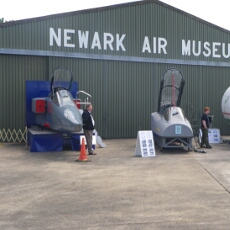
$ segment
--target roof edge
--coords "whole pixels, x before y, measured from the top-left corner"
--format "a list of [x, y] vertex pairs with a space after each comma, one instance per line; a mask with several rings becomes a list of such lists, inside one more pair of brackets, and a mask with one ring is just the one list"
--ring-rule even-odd
[[122, 7], [126, 7], [134, 5], [140, 5], [144, 3], [146, 4], [148, 2], [159, 2], [159, 0], [152, 0], [148, 1], [144, 0], [145, 1], [138, 1], [126, 3], [122, 3], [114, 5], [105, 6], [101, 7], [92, 8], [80, 10], [68, 12], [53, 14], [39, 17], [23, 19], [12, 21], [7, 22], [3, 23], [0, 23], [0, 27], [4, 27], [11, 26], [19, 24], [28, 23], [40, 20], [54, 19], [59, 17], [63, 17], [81, 14], [87, 13], [96, 12], [107, 10], [114, 9]]
[[81, 14], [93, 12], [97, 12], [101, 11], [114, 9], [124, 7], [147, 4], [153, 2], [151, 3], [156, 3], [166, 7], [166, 8], [170, 8], [173, 10], [188, 16], [194, 19], [209, 25], [225, 32], [230, 33], [230, 31], [198, 17], [180, 9], [163, 2], [159, 0], [144, 0], [140, 1], [137, 1], [133, 2], [123, 3], [112, 5], [101, 7], [86, 9], [62, 13], [53, 14], [45, 16], [38, 17], [32, 18], [24, 19], [2, 23], [0, 23], [0, 28], [5, 27], [12, 26], [20, 24], [29, 23], [31, 22], [45, 20], [50, 19], [54, 19], [59, 17], [63, 17]]

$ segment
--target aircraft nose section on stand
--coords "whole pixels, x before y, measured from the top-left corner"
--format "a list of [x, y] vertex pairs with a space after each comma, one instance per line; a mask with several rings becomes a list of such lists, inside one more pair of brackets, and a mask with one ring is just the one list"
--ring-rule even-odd
[[74, 124], [77, 125], [81, 124], [82, 126], [82, 122], [80, 116], [75, 116], [77, 115], [75, 110], [75, 113], [69, 109], [66, 109], [64, 112], [64, 114], [65, 118]]
[[192, 147], [193, 132], [189, 121], [185, 117], [183, 111], [180, 107], [180, 104], [184, 86], [185, 82], [182, 73], [178, 69], [174, 68], [170, 68], [163, 74], [161, 82], [160, 87], [158, 102], [158, 111], [151, 114], [151, 128], [154, 135], [154, 139], [156, 143], [160, 146], [161, 150], [164, 148], [182, 148], [187, 147], [189, 151]]
[[82, 121], [81, 115], [79, 111], [74, 108], [72, 111], [71, 108], [68, 108], [64, 110], [64, 116], [66, 120], [66, 122], [70, 123], [68, 125], [68, 126], [70, 130], [70, 131], [77, 132], [81, 131], [83, 126]]
[[[90, 101], [91, 95], [83, 91], [78, 91], [78, 83], [73, 81], [72, 72], [65, 67], [57, 67], [54, 71], [51, 81], [26, 81], [26, 122], [28, 133], [28, 140], [27, 144], [31, 147], [31, 151], [58, 151], [62, 150], [63, 145], [71, 143], [72, 149], [79, 150], [80, 140], [80, 136], [84, 135], [83, 130], [82, 111], [81, 106], [85, 107]], [[78, 93], [84, 93], [83, 98], [78, 97]]]

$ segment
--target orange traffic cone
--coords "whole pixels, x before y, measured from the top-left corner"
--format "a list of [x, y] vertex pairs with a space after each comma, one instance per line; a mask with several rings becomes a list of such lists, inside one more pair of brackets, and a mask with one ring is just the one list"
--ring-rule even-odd
[[89, 162], [90, 160], [89, 161], [86, 154], [85, 143], [84, 138], [82, 138], [82, 145], [81, 146], [79, 159], [75, 160], [77, 162]]

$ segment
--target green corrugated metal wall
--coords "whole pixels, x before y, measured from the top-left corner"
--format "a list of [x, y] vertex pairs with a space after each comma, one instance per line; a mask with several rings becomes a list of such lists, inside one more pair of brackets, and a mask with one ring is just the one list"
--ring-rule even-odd
[[0, 129], [19, 129], [24, 130], [25, 126], [25, 80], [45, 80], [48, 76], [48, 65], [47, 58], [41, 57], [20, 56], [10, 55], [0, 55], [0, 110]]
[[[214, 126], [221, 129], [221, 135], [230, 134], [230, 128], [221, 113], [220, 104], [223, 93], [230, 84], [229, 67], [216, 66], [230, 61], [222, 57], [217, 59], [200, 56], [195, 59], [199, 65], [199, 61], [214, 62], [214, 66], [190, 65], [181, 63], [187, 60], [195, 60], [190, 56], [185, 56], [176, 64], [163, 63], [168, 60], [161, 54], [154, 54], [154, 58], [162, 58], [162, 63], [152, 62], [144, 58], [153, 58], [153, 54], [140, 52], [143, 42], [143, 36], [158, 36], [167, 37], [170, 47], [167, 58], [179, 60], [180, 52], [177, 42], [180, 38], [205, 41], [208, 36], [210, 42], [216, 41], [229, 42], [229, 32], [211, 25], [163, 4], [154, 1], [150, 2], [140, 2], [117, 7], [106, 8], [102, 10], [87, 11], [39, 19], [27, 20], [7, 26], [0, 27], [0, 48], [34, 50], [63, 51], [67, 54], [77, 52], [84, 54], [111, 55], [110, 59], [106, 61], [106, 56], [97, 59], [45, 56], [4, 55], [0, 53], [0, 99], [1, 116], [0, 121], [0, 128], [21, 129], [25, 128], [25, 80], [51, 80], [52, 72], [57, 66], [65, 66], [73, 72], [74, 80], [79, 82], [79, 89], [88, 92], [92, 95], [92, 102], [94, 106], [94, 115], [96, 122], [96, 129], [103, 138], [131, 138], [136, 136], [138, 130], [150, 129], [150, 114], [157, 110], [158, 95], [161, 76], [166, 69], [173, 66], [181, 70], [184, 75], [186, 82], [182, 99], [182, 107], [186, 112], [186, 106], [189, 102], [194, 108], [196, 118], [199, 119], [204, 106], [209, 105], [214, 116]], [[119, 51], [83, 49], [77, 48], [73, 50], [63, 47], [48, 47], [49, 33], [49, 27], [60, 28], [74, 28], [83, 30], [98, 31], [100, 35], [104, 32], [127, 34], [132, 38], [129, 42], [125, 42], [126, 52]], [[140, 57], [139, 61], [132, 60], [128, 61], [115, 61], [111, 59], [115, 55], [133, 57]], [[93, 33], [90, 33], [90, 40], [92, 40]]]
[[97, 123], [96, 128], [102, 137], [111, 138], [119, 138], [124, 137], [128, 138], [133, 137], [140, 128], [145, 129], [149, 126], [150, 122], [149, 120], [154, 102], [154, 91], [153, 89], [155, 80], [160, 81], [153, 77], [154, 65], [145, 63], [103, 61], [78, 59], [54, 58], [50, 58], [50, 66], [56, 66], [61, 63], [66, 66], [70, 67], [74, 74], [74, 79], [79, 82], [79, 89], [88, 92], [92, 95], [92, 102], [94, 106], [94, 115]]
[[[20, 49], [40, 51], [58, 51], [70, 53], [109, 55], [115, 55], [131, 57], [164, 58], [171, 59], [194, 60], [193, 55], [181, 56], [181, 39], [190, 40], [195, 40], [197, 45], [199, 40], [202, 44], [202, 48], [205, 41], [214, 42], [219, 42], [228, 43], [230, 40], [230, 32], [212, 25], [166, 5], [160, 2], [154, 1], [145, 1], [135, 2], [131, 4], [125, 4], [118, 7], [111, 7], [94, 10], [82, 11], [70, 13], [30, 20], [27, 20], [7, 26], [0, 25], [0, 48]], [[121, 50], [115, 51], [115, 40], [113, 45], [114, 50], [103, 50], [103, 33], [107, 32], [113, 35], [115, 39], [115, 34], [126, 34], [126, 39], [124, 40], [125, 52]], [[167, 57], [162, 53], [153, 55], [153, 37], [162, 37], [167, 39], [168, 45], [168, 50]], [[52, 46], [49, 45], [49, 28], [54, 28], [56, 33], [60, 27], [62, 36], [62, 41], [60, 47], [55, 44]], [[85, 31], [89, 31], [88, 47], [84, 49], [79, 47], [78, 34], [78, 30]], [[71, 38], [69, 42], [75, 45], [76, 48], [64, 47], [63, 37], [64, 29], [70, 29], [75, 30], [74, 34], [69, 35]], [[229, 60], [221, 56], [220, 58], [206, 57], [201, 55], [196, 57], [196, 61], [230, 62]], [[90, 49], [95, 32], [98, 32], [102, 49]], [[145, 52], [141, 52], [145, 35], [149, 37], [151, 53]]]
[[[92, 95], [92, 102], [94, 106], [94, 114], [97, 125], [96, 127], [101, 136], [105, 138], [128, 138], [135, 137], [138, 130], [149, 129], [150, 125], [150, 116], [151, 112], [156, 111], [160, 80], [163, 72], [172, 65], [161, 64], [126, 62], [120, 62], [64, 58], [52, 58], [32, 57], [5, 55], [0, 57], [1, 63], [0, 74], [1, 72], [1, 86], [0, 97], [4, 99], [0, 101], [1, 112], [0, 127], [5, 128], [16, 129], [25, 127], [25, 80], [50, 80], [52, 75], [52, 70], [60, 64], [71, 69], [74, 75], [74, 80], [79, 82], [79, 89], [88, 92]], [[215, 127], [221, 128], [221, 134], [229, 134], [229, 128], [221, 113], [220, 106], [220, 102], [224, 91], [230, 83], [228, 68], [218, 67], [202, 67], [179, 65], [173, 65], [181, 70], [185, 77], [186, 83], [182, 100], [182, 108], [186, 111], [187, 102], [194, 106], [195, 113], [198, 120], [204, 106], [209, 105], [212, 109], [214, 116], [214, 123]]]

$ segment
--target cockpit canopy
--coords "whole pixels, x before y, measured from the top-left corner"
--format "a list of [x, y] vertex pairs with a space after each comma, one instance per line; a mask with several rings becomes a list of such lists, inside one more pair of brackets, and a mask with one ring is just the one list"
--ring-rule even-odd
[[174, 122], [175, 121], [178, 119], [179, 120], [185, 120], [185, 117], [183, 111], [180, 107], [172, 106], [174, 107], [170, 107], [165, 110], [163, 114], [164, 118], [166, 121], [170, 121], [172, 118]]
[[180, 106], [181, 97], [183, 92], [184, 82], [185, 84], [182, 73], [177, 69], [173, 68], [169, 68], [163, 75], [161, 82], [160, 91], [158, 101], [158, 112], [162, 114], [163, 114], [165, 110], [169, 107], [174, 106]]
[[60, 90], [58, 91], [57, 91], [54, 95], [52, 99], [54, 103], [58, 105], [59, 107], [63, 107], [65, 105], [73, 105], [74, 101], [73, 103], [73, 98], [70, 92], [66, 90]]
[[72, 74], [72, 73], [68, 68], [64, 67], [58, 67], [54, 70], [53, 75], [51, 81], [51, 91], [53, 94], [59, 90], [64, 89], [68, 90], [69, 92], [71, 89], [73, 79]]

